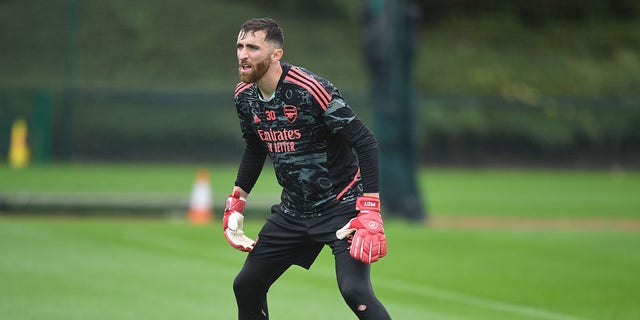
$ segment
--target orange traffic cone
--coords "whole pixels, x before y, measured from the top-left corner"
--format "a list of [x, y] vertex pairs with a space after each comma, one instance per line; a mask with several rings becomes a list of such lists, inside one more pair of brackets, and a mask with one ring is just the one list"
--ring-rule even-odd
[[195, 182], [192, 191], [190, 202], [190, 209], [188, 215], [189, 221], [193, 224], [206, 224], [211, 222], [213, 217], [213, 209], [212, 191], [210, 185], [210, 175], [208, 171], [204, 169], [200, 169], [197, 173]]

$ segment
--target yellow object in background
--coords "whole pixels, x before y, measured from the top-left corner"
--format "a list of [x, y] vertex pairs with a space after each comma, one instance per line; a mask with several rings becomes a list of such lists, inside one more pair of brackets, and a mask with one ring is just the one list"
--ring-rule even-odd
[[11, 141], [9, 153], [9, 163], [11, 167], [16, 168], [24, 168], [29, 164], [30, 160], [30, 153], [28, 143], [28, 130], [26, 121], [22, 118], [16, 120], [12, 126], [11, 133]]

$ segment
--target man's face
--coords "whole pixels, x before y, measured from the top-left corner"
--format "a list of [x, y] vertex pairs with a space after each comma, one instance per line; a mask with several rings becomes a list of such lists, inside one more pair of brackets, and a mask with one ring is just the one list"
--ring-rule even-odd
[[275, 48], [273, 44], [265, 41], [266, 31], [263, 30], [252, 32], [246, 32], [241, 31], [238, 36], [237, 45], [237, 56], [239, 64], [239, 72], [240, 80], [246, 83], [252, 83], [261, 79], [264, 74], [268, 71], [271, 63], [271, 54]]

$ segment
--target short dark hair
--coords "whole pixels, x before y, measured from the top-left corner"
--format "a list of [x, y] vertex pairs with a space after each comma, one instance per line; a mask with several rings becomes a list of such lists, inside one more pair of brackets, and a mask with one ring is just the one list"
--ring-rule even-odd
[[249, 32], [253, 33], [257, 31], [264, 30], [266, 31], [265, 41], [275, 42], [281, 49], [284, 45], [284, 34], [283, 30], [276, 21], [270, 18], [254, 18], [246, 21], [240, 27], [240, 32], [245, 34]]

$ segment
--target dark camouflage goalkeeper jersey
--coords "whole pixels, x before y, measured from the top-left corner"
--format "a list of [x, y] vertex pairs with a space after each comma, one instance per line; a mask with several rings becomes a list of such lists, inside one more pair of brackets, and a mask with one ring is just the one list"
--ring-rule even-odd
[[259, 176], [267, 155], [271, 157], [278, 183], [282, 186], [281, 205], [286, 214], [301, 217], [315, 216], [329, 212], [336, 204], [351, 202], [363, 192], [378, 192], [378, 150], [375, 138], [344, 101], [339, 92], [330, 82], [302, 68], [282, 63], [283, 72], [273, 97], [266, 99], [262, 97], [256, 84], [240, 83], [235, 88], [235, 102], [245, 144], [245, 148], [235, 184], [249, 193]]

